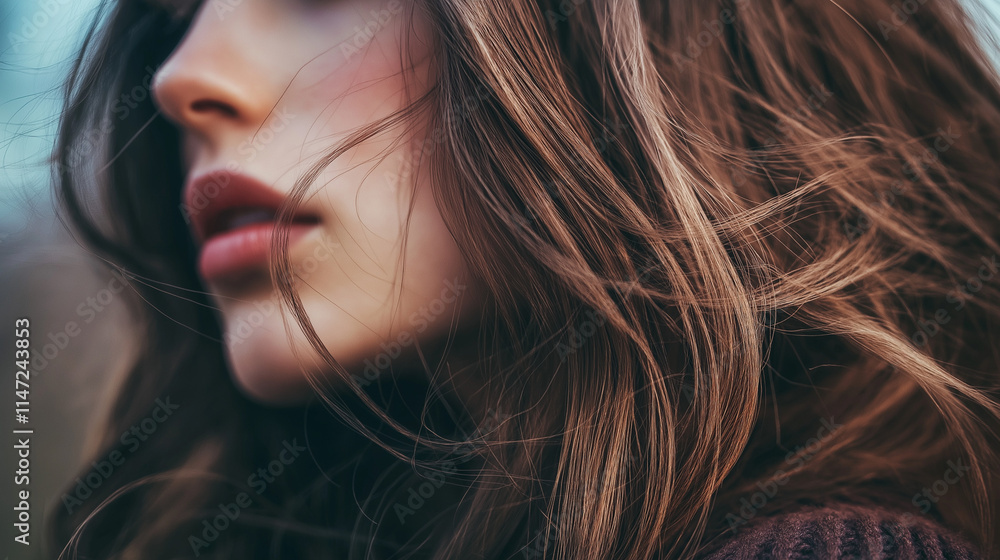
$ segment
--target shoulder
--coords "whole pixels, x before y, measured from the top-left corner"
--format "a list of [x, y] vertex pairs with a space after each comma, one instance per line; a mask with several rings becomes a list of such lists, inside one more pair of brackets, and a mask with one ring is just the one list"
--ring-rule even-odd
[[734, 533], [729, 533], [726, 541], [714, 547], [714, 551], [701, 557], [707, 560], [802, 560], [811, 559], [864, 560], [887, 559], [978, 560], [983, 558], [968, 541], [927, 517], [911, 513], [903, 513], [875, 506], [831, 505], [782, 513], [760, 519]]

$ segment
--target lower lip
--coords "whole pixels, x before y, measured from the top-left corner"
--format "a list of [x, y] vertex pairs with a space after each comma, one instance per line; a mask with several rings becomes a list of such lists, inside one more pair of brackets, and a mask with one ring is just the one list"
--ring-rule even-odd
[[[211, 237], [204, 244], [201, 250], [199, 261], [199, 272], [204, 279], [209, 281], [225, 279], [251, 271], [260, 271], [268, 269], [271, 245], [276, 229], [274, 223], [260, 223], [246, 226]], [[307, 224], [292, 223], [288, 225], [288, 247], [292, 246], [297, 240], [318, 225], [313, 223]]]

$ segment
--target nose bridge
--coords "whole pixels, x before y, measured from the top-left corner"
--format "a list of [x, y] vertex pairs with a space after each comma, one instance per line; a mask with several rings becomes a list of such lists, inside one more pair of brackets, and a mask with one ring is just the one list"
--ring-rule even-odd
[[207, 136], [219, 133], [226, 126], [246, 127], [259, 126], [266, 118], [273, 102], [266, 72], [254, 71], [255, 43], [251, 38], [258, 35], [247, 25], [252, 25], [252, 18], [247, 17], [252, 9], [251, 2], [245, 2], [241, 8], [222, 17], [210, 6], [215, 2], [211, 0], [204, 3], [184, 38], [156, 73], [153, 82], [153, 96], [165, 115], [183, 127]]

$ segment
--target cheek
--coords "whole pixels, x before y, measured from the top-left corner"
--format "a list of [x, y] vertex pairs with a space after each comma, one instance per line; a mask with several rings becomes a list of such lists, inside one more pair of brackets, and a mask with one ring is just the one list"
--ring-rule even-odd
[[[456, 329], [468, 329], [479, 316], [479, 297], [469, 280], [465, 261], [436, 204], [428, 170], [425, 164], [418, 172], [400, 178], [397, 189], [386, 189], [381, 183], [382, 169], [370, 170], [364, 185], [342, 191], [321, 193], [339, 205], [335, 213], [343, 218], [332, 223], [340, 243], [338, 257], [309, 281], [309, 287], [299, 292], [320, 338], [332, 355], [354, 375], [403, 375], [420, 367], [417, 345], [424, 351], [435, 348]], [[398, 172], [398, 158], [390, 155], [384, 164]]]
[[[337, 34], [337, 43], [314, 55], [300, 70], [295, 80], [296, 88], [307, 97], [325, 122], [324, 127], [345, 130], [369, 124], [379, 115], [387, 115], [402, 105], [408, 95], [415, 98], [430, 88], [433, 72], [432, 60], [433, 30], [431, 24], [415, 9], [412, 14], [395, 0], [387, 3], [355, 2], [356, 6], [340, 9], [332, 16], [341, 28], [348, 26], [352, 29], [346, 35], [342, 28]], [[329, 31], [317, 29], [312, 43], [329, 44]]]
[[428, 180], [418, 180], [414, 187], [412, 209], [409, 221], [404, 254], [406, 266], [406, 274], [412, 274], [422, 299], [436, 298], [444, 283], [458, 275], [464, 276], [467, 272], [464, 260], [435, 202], [431, 186]]
[[[311, 285], [320, 287], [327, 299], [318, 298], [312, 311], [330, 318], [329, 305], [331, 301], [354, 320], [328, 322], [324, 340], [344, 340], [348, 326], [371, 334], [367, 342], [391, 339], [403, 331], [412, 331], [415, 339], [442, 331], [428, 322], [425, 308], [433, 304], [436, 310], [435, 317], [446, 314], [450, 317], [457, 309], [449, 287], [466, 279], [467, 271], [464, 259], [435, 202], [433, 192], [425, 165], [418, 174], [400, 168], [400, 162], [406, 162], [408, 155], [390, 154], [380, 166], [366, 171], [363, 184], [337, 189], [333, 182], [322, 195], [327, 197], [337, 218], [329, 221], [341, 248], [338, 256]], [[388, 175], [396, 184], [390, 188], [386, 183]], [[443, 313], [440, 307], [443, 302], [448, 304]]]

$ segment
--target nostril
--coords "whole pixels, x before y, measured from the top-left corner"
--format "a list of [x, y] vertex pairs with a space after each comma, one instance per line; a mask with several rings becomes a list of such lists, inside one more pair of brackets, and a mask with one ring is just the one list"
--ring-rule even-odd
[[190, 108], [196, 113], [209, 112], [220, 112], [226, 116], [234, 118], [238, 116], [236, 109], [230, 105], [219, 101], [208, 99], [193, 101]]

